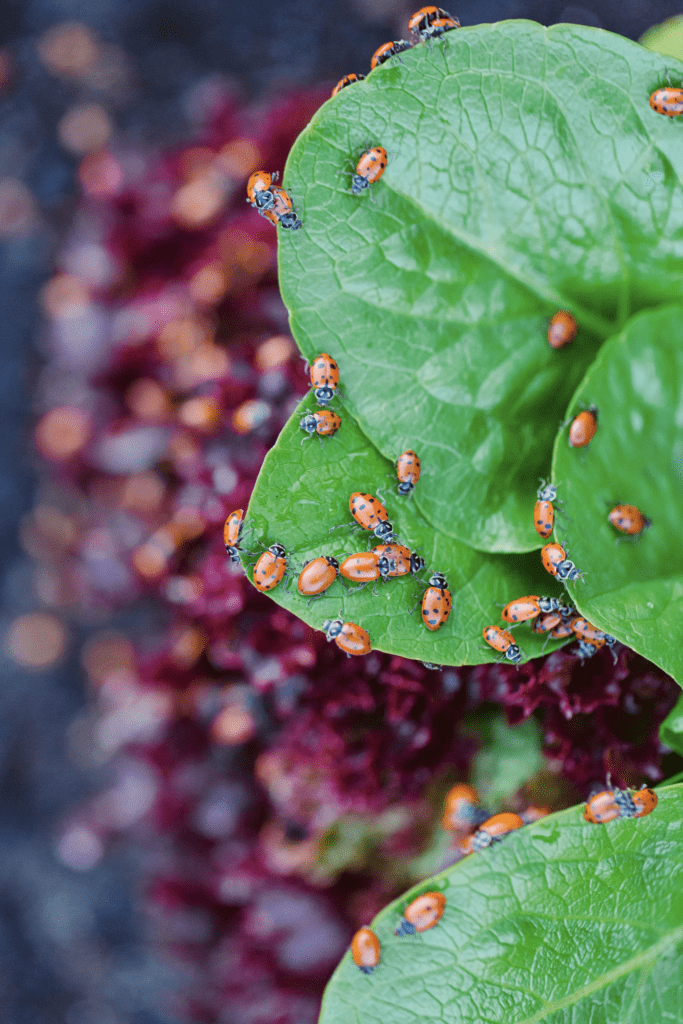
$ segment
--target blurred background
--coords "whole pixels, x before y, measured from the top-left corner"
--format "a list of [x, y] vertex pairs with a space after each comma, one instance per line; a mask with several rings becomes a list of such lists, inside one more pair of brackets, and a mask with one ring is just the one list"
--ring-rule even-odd
[[[290, 146], [342, 74], [368, 72], [370, 55], [386, 40], [403, 38], [414, 4], [388, 0], [265, 0], [256, 5], [217, 0], [5, 0], [0, 19], [0, 292], [2, 583], [0, 722], [0, 1021], [15, 1024], [154, 1024], [180, 1020], [234, 1024], [305, 1024], [316, 1020], [321, 990], [354, 931], [407, 885], [453, 859], [452, 838], [439, 824], [444, 792], [456, 781], [476, 777], [492, 809], [570, 805], [609, 770], [625, 785], [666, 778], [682, 765], [657, 739], [657, 727], [675, 702], [676, 688], [664, 674], [622, 647], [615, 667], [606, 651], [584, 666], [562, 652], [532, 666], [432, 672], [406, 660], [373, 654], [357, 665], [249, 587], [224, 554], [221, 526], [229, 510], [245, 506], [262, 458], [307, 387], [277, 288], [274, 228], [244, 204], [246, 178], [255, 168], [282, 169]], [[539, 0], [491, 0], [452, 8], [464, 25], [510, 18], [595, 25], [637, 40], [650, 25], [678, 13], [677, 3], [625, 0], [569, 4]], [[513, 789], [496, 789], [496, 770], [504, 761]]]

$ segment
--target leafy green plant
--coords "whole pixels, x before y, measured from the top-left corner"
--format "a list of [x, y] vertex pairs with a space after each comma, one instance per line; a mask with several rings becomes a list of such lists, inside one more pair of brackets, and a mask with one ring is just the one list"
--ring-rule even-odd
[[[372, 975], [362, 975], [347, 953], [328, 985], [319, 1024], [377, 1021], [470, 1024], [481, 1021], [504, 1024], [547, 1022], [648, 1024], [683, 1019], [683, 990], [680, 983], [683, 952], [683, 846], [680, 841], [683, 785], [658, 788], [659, 806], [643, 819], [621, 819], [601, 826], [584, 822], [582, 805], [552, 815], [507, 837], [502, 843], [472, 856], [417, 886], [384, 909], [371, 924], [381, 943], [381, 960]], [[420, 893], [439, 890], [447, 899], [441, 921], [429, 931], [399, 938], [393, 934], [406, 905]]]
[[[683, 314], [683, 307], [677, 306], [648, 311], [633, 318], [622, 333], [606, 342], [574, 397], [571, 408], [579, 412], [580, 402], [598, 407], [598, 433], [587, 449], [570, 449], [565, 429], [557, 437], [553, 462], [553, 477], [561, 481], [567, 521], [562, 533], [573, 562], [588, 571], [585, 579], [568, 586], [573, 598], [589, 620], [661, 666], [679, 681], [683, 681], [683, 646], [680, 642], [683, 617], [683, 544], [680, 540], [683, 504], [683, 349], [677, 339]], [[618, 501], [636, 505], [651, 521], [652, 525], [636, 538], [623, 538], [608, 522], [607, 513]]]
[[[683, 213], [683, 190], [674, 169], [683, 163], [683, 127], [649, 109], [649, 93], [665, 83], [665, 59], [619, 37], [576, 25], [546, 29], [527, 21], [460, 29], [430, 49], [422, 45], [390, 62], [324, 104], [292, 149], [284, 176], [305, 225], [300, 232], [280, 232], [280, 288], [290, 312], [292, 333], [307, 359], [330, 352], [342, 371], [344, 424], [320, 452], [316, 438], [301, 452], [297, 420], [315, 406], [311, 397], [295, 413], [263, 468], [248, 514], [265, 544], [280, 539], [294, 560], [365, 548], [366, 538], [327, 530], [350, 520], [347, 497], [353, 492], [392, 486], [388, 510], [402, 540], [445, 573], [454, 592], [451, 621], [435, 635], [405, 614], [420, 593], [414, 580], [391, 581], [374, 599], [369, 591], [339, 598], [341, 582], [310, 609], [298, 595], [278, 590], [271, 596], [319, 629], [323, 620], [341, 610], [369, 631], [373, 647], [439, 664], [475, 664], [493, 657], [480, 640], [482, 627], [500, 620], [498, 605], [526, 593], [557, 594], [552, 579], [539, 567], [541, 541], [531, 525], [538, 478], [547, 475], [558, 427], [583, 393], [605, 340], [639, 328], [628, 323], [640, 311], [667, 303], [683, 277], [683, 252], [674, 240]], [[588, 582], [571, 591], [580, 611], [681, 678], [680, 659], [671, 652], [666, 610], [655, 603], [656, 629], [642, 633], [628, 623], [628, 605], [616, 610], [617, 600], [647, 604], [646, 579], [602, 602], [596, 586]], [[553, 470], [562, 497], [565, 469], [572, 472], [571, 555], [587, 555], [581, 567], [606, 585], [609, 558], [583, 535], [576, 459], [571, 467], [557, 450]], [[595, 448], [605, 444], [600, 493], [620, 494], [622, 425], [602, 416]], [[389, 153], [387, 172], [366, 194], [349, 194], [350, 170], [367, 144], [381, 144]], [[386, 479], [397, 456], [406, 448], [416, 449], [424, 464], [413, 498], [404, 499]], [[665, 561], [678, 565], [680, 542], [669, 526], [677, 507], [671, 506], [640, 547], [655, 548], [660, 575]], [[577, 339], [566, 350], [551, 350], [544, 336], [550, 314], [569, 307], [580, 324]], [[661, 408], [662, 433], [671, 440], [679, 429], [673, 387]], [[537, 656], [542, 646], [525, 626], [516, 633], [525, 658]], [[635, 436], [636, 452], [628, 451], [642, 467], [648, 460], [648, 437]], [[635, 556], [607, 544], [616, 566]], [[621, 398], [627, 404], [640, 394], [636, 380]], [[668, 488], [666, 501], [678, 500], [680, 477]], [[665, 339], [651, 334], [652, 351]]]

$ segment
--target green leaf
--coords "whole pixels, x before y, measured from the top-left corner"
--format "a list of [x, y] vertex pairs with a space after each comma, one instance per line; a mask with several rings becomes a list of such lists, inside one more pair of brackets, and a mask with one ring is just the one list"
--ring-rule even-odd
[[[297, 233], [280, 232], [280, 281], [296, 341], [309, 360], [323, 350], [339, 361], [347, 402], [369, 444], [393, 461], [408, 446], [419, 453], [425, 471], [414, 498], [417, 509], [435, 530], [484, 551], [526, 551], [540, 546], [531, 518], [538, 478], [547, 474], [553, 438], [569, 399], [600, 346], [636, 309], [664, 302], [683, 282], [683, 249], [676, 239], [683, 212], [683, 193], [676, 168], [683, 166], [683, 127], [649, 109], [648, 97], [664, 80], [665, 59], [621, 37], [581, 26], [560, 25], [547, 29], [530, 22], [513, 21], [460, 29], [430, 49], [420, 46], [381, 67], [322, 106], [293, 148], [285, 171], [305, 226]], [[368, 143], [385, 146], [388, 168], [369, 195], [351, 196], [349, 169]], [[547, 318], [559, 308], [571, 308], [581, 326], [575, 342], [565, 350], [551, 351], [545, 337]], [[652, 190], [651, 172], [666, 179]]]
[[[433, 529], [419, 512], [413, 499], [397, 495], [392, 464], [369, 445], [346, 408], [341, 411], [343, 423], [337, 434], [323, 441], [322, 451], [317, 436], [303, 442], [298, 420], [316, 406], [309, 396], [285, 426], [274, 448], [267, 454], [252, 495], [246, 519], [264, 548], [277, 541], [285, 546], [295, 578], [302, 563], [322, 555], [334, 555], [340, 561], [343, 554], [369, 550], [368, 533], [355, 528], [349, 510], [349, 495], [355, 491], [386, 495], [388, 514], [401, 541], [422, 554], [429, 569], [446, 573], [454, 604], [449, 620], [435, 633], [426, 630], [418, 607], [410, 614], [426, 588], [410, 575], [378, 584], [376, 597], [371, 588], [349, 593], [339, 577], [322, 597], [312, 601], [299, 595], [294, 578], [288, 593], [282, 583], [268, 596], [318, 630], [326, 619], [341, 616], [367, 629], [374, 649], [442, 665], [476, 664], [495, 660], [495, 653], [483, 643], [482, 630], [491, 623], [501, 623], [499, 607], [514, 598], [530, 593], [561, 597], [561, 587], [543, 570], [537, 553], [509, 556], [481, 553]], [[525, 623], [515, 632], [525, 660], [541, 655], [545, 638], [534, 636]], [[254, 562], [242, 557], [250, 580]], [[330, 532], [330, 528], [347, 523], [347, 527]], [[553, 642], [547, 649], [556, 649], [561, 643]]]
[[673, 709], [661, 724], [659, 734], [661, 742], [665, 744], [678, 754], [683, 756], [683, 695], [681, 695]]
[[480, 737], [481, 745], [473, 761], [471, 772], [471, 782], [478, 791], [484, 804], [495, 808], [500, 807], [503, 801], [514, 794], [534, 775], [544, 767], [539, 726], [535, 719], [530, 717], [511, 728], [504, 717], [497, 709], [493, 714], [488, 707], [467, 722], [467, 727], [472, 730]]
[[[570, 416], [579, 411], [579, 402], [598, 406], [598, 430], [587, 450], [568, 447], [568, 427], [558, 433], [553, 463], [553, 477], [568, 518], [559, 536], [578, 568], [587, 572], [585, 579], [569, 586], [573, 602], [589, 620], [655, 663], [683, 684], [683, 546], [681, 535], [683, 500], [683, 347], [680, 343], [681, 307], [671, 306], [636, 315], [622, 333], [606, 342], [569, 406]], [[622, 538], [608, 522], [607, 513], [618, 502], [636, 505], [652, 522], [637, 541]]]
[[[638, 43], [649, 50], [654, 51], [664, 56], [670, 56], [679, 60], [683, 60], [683, 17], [679, 15], [668, 19], [663, 22], [648, 29], [640, 39]], [[680, 83], [674, 82], [675, 86]]]
[[[502, 843], [472, 856], [418, 886], [385, 908], [371, 925], [381, 943], [381, 960], [372, 975], [362, 975], [348, 953], [328, 983], [319, 1024], [416, 1024], [590, 1024], [678, 1024], [683, 1018], [683, 848], [681, 841], [683, 786], [658, 789], [659, 805], [648, 817], [593, 825], [583, 821], [583, 805], [554, 814], [507, 837]], [[421, 892], [442, 891], [447, 901], [441, 921], [429, 931], [399, 938], [393, 934], [405, 906]]]

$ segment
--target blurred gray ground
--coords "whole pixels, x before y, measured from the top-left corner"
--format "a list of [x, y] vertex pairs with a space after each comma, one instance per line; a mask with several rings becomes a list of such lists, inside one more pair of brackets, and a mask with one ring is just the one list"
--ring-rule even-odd
[[[2, 566], [1, 633], [16, 615], [38, 607], [30, 585], [31, 567], [16, 541], [19, 521], [32, 505], [37, 484], [27, 445], [33, 414], [30, 387], [39, 359], [34, 346], [40, 323], [37, 294], [48, 275], [59, 238], [73, 211], [75, 158], [59, 145], [56, 126], [73, 98], [73, 87], [52, 77], [36, 57], [36, 44], [46, 30], [65, 21], [80, 21], [93, 28], [104, 42], [120, 46], [133, 66], [136, 85], [113, 109], [117, 132], [161, 143], [169, 141], [168, 124], [183, 136], [183, 95], [205, 76], [220, 72], [240, 82], [247, 95], [265, 96], [292, 87], [336, 80], [348, 71], [367, 71], [370, 55], [383, 41], [404, 36], [407, 16], [419, 5], [391, 0], [262, 0], [256, 4], [223, 0], [5, 0], [0, 5], [0, 45], [14, 55], [18, 68], [14, 86], [0, 100], [0, 176], [22, 179], [38, 203], [41, 231], [26, 236], [0, 237], [0, 409], [3, 442], [0, 446], [0, 558]], [[164, 1024], [160, 1002], [175, 978], [147, 946], [136, 907], [137, 865], [134, 851], [113, 850], [92, 870], [79, 873], [65, 868], [52, 850], [57, 825], [70, 809], [105, 783], [68, 759], [68, 727], [86, 708], [76, 650], [65, 665], [51, 671], [24, 672], [0, 653], [0, 1024]], [[464, 25], [516, 17], [548, 24], [567, 20], [602, 27], [636, 39], [651, 25], [679, 12], [679, 3], [648, 0], [597, 0], [568, 5], [559, 0], [467, 0], [450, 7]]]

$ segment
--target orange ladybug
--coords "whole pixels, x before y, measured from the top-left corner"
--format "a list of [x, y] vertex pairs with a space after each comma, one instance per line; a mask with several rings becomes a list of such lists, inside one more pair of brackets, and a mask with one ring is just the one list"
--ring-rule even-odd
[[362, 973], [371, 974], [379, 962], [380, 956], [380, 943], [378, 938], [370, 928], [362, 926], [354, 935], [351, 942], [351, 952], [354, 963], [359, 967]]
[[338, 94], [342, 89], [347, 87], [352, 84], [365, 79], [365, 76], [352, 73], [351, 74], [344, 76], [334, 87], [331, 94], [331, 98]]
[[396, 936], [402, 936], [428, 930], [435, 926], [442, 917], [446, 903], [446, 897], [441, 893], [432, 891], [420, 895], [407, 906], [395, 930]]
[[463, 783], [454, 785], [445, 796], [444, 810], [441, 822], [443, 828], [449, 831], [460, 831], [467, 830], [478, 822], [480, 811], [480, 800], [478, 792], [473, 786]]
[[582, 411], [571, 421], [569, 432], [569, 445], [572, 447], [586, 447], [594, 437], [597, 430], [598, 423], [597, 408], [592, 404], [589, 408]]
[[583, 617], [577, 616], [572, 619], [571, 624], [573, 631], [579, 640], [596, 647], [601, 647], [607, 645], [611, 647], [617, 642], [615, 638], [609, 634], [595, 626]]
[[311, 597], [317, 596], [325, 592], [336, 579], [340, 569], [338, 561], [333, 556], [321, 556], [306, 563], [303, 568], [298, 578], [298, 591], [302, 596]]
[[584, 819], [592, 823], [604, 823], [619, 818], [644, 817], [655, 809], [658, 803], [658, 798], [655, 792], [646, 786], [637, 791], [621, 790], [617, 788], [605, 790], [593, 795], [586, 804], [584, 811]]
[[288, 193], [282, 188], [278, 186], [273, 186], [270, 190], [273, 200], [271, 208], [259, 209], [259, 213], [276, 226], [279, 224], [284, 228], [293, 230], [297, 230], [302, 227], [302, 222], [293, 210], [292, 200]]
[[537, 617], [541, 612], [539, 601], [541, 599], [536, 595], [531, 595], [519, 598], [508, 603], [503, 609], [501, 613], [501, 618], [506, 621], [512, 623], [522, 622]]
[[670, 117], [678, 116], [683, 113], [683, 89], [679, 88], [670, 87], [656, 90], [650, 95], [649, 102], [652, 109], [658, 113]]
[[549, 322], [547, 333], [548, 341], [552, 349], [560, 349], [570, 344], [575, 338], [578, 328], [577, 322], [570, 312], [566, 310], [560, 310], [552, 316]]
[[618, 530], [624, 534], [634, 536], [639, 535], [646, 529], [650, 527], [651, 523], [636, 506], [625, 504], [617, 504], [608, 514], [608, 521]]
[[550, 639], [562, 639], [570, 636], [573, 634], [572, 625], [572, 618], [564, 620], [558, 625], [554, 627], [550, 630]]
[[511, 633], [503, 630], [496, 625], [490, 625], [482, 631], [483, 637], [487, 644], [495, 650], [503, 654], [506, 659], [516, 665], [521, 659], [521, 652], [518, 646], [517, 646]]
[[420, 460], [414, 451], [408, 449], [398, 458], [397, 465], [398, 491], [400, 495], [405, 496], [411, 492], [419, 479], [421, 470], [421, 465]]
[[386, 150], [380, 146], [376, 146], [362, 153], [356, 167], [351, 184], [351, 194], [360, 195], [362, 191], [380, 179], [386, 168], [388, 159]]
[[434, 6], [428, 6], [421, 8], [410, 17], [408, 24], [408, 28], [410, 32], [418, 36], [434, 21], [438, 19], [444, 19], [452, 17], [445, 10]]
[[360, 492], [354, 492], [350, 495], [349, 504], [351, 515], [362, 529], [373, 532], [379, 541], [392, 542], [394, 538], [392, 525], [388, 520], [388, 514], [383, 504], [372, 495]]
[[274, 203], [274, 197], [271, 190], [271, 186], [277, 181], [279, 174], [277, 171], [272, 174], [264, 171], [256, 171], [250, 177], [247, 184], [247, 201], [253, 207], [259, 210], [269, 209], [273, 207]]
[[400, 53], [412, 47], [412, 43], [405, 40], [398, 40], [385, 43], [376, 50], [371, 59], [371, 70], [373, 70], [393, 57], [397, 56], [400, 62]]
[[483, 823], [476, 831], [461, 842], [460, 847], [463, 853], [469, 854], [483, 850], [494, 843], [499, 842], [512, 831], [522, 827], [524, 823], [520, 815], [510, 812], [503, 812], [493, 816]]
[[254, 566], [253, 575], [254, 583], [257, 589], [262, 592], [267, 592], [275, 588], [281, 581], [287, 568], [286, 553], [285, 549], [281, 544], [275, 543], [262, 553]]
[[349, 555], [341, 564], [340, 573], [343, 577], [353, 582], [358, 582], [360, 586], [352, 589], [361, 589], [370, 582], [374, 582], [380, 579], [386, 580], [395, 564], [385, 556], [380, 556], [371, 551]]
[[238, 508], [228, 516], [225, 522], [223, 535], [226, 552], [232, 562], [237, 564], [240, 563], [240, 557], [239, 546], [242, 538], [244, 510]]
[[415, 553], [411, 553], [407, 547], [394, 542], [389, 544], [384, 544], [373, 547], [372, 552], [380, 556], [385, 556], [394, 563], [394, 567], [387, 575], [387, 579], [406, 575], [410, 573], [416, 574], [422, 571], [425, 565], [424, 559]]
[[555, 485], [551, 484], [546, 484], [545, 480], [541, 480], [541, 486], [537, 492], [537, 500], [534, 507], [534, 527], [536, 531], [542, 538], [547, 539], [552, 532], [554, 520], [554, 502], [561, 508], [561, 503], [556, 501], [557, 495], [557, 489]]
[[[541, 635], [552, 630], [561, 625], [562, 621], [562, 615], [558, 612], [549, 612], [547, 613], [541, 613], [539, 617], [535, 619], [531, 628], [533, 633], [537, 635]], [[565, 635], [571, 635], [571, 630]]]
[[325, 620], [322, 629], [327, 635], [328, 642], [334, 640], [338, 647], [349, 656], [357, 656], [369, 653], [371, 649], [369, 634], [361, 627], [353, 623], [345, 623], [341, 617], [336, 620]]
[[327, 406], [334, 396], [339, 384], [339, 371], [338, 366], [332, 357], [326, 353], [322, 353], [313, 360], [310, 366], [310, 381], [316, 400], [320, 406]]
[[[327, 409], [322, 409], [308, 414], [300, 420], [300, 429], [306, 431], [308, 436], [303, 438], [301, 445], [316, 434], [321, 438], [324, 436], [333, 436], [337, 431], [341, 425], [341, 419], [334, 411]], [[321, 439], [320, 443], [322, 448], [323, 444]]]
[[547, 572], [556, 577], [563, 582], [568, 581], [574, 581], [580, 579], [583, 575], [568, 558], [564, 548], [559, 543], [553, 542], [544, 546], [541, 550], [542, 563]]
[[424, 42], [433, 40], [441, 36], [447, 32], [461, 27], [458, 20], [449, 16], [449, 17], [435, 19], [424, 29], [419, 34], [419, 38]]
[[425, 625], [430, 631], [436, 631], [445, 624], [452, 610], [452, 599], [446, 577], [440, 573], [434, 573], [430, 579], [430, 585], [424, 593], [422, 600], [422, 618]]

